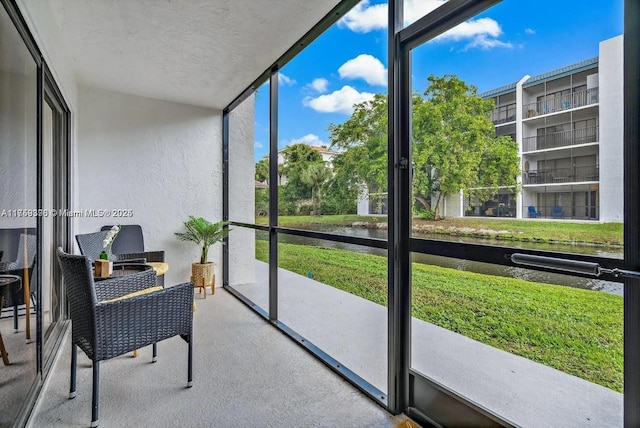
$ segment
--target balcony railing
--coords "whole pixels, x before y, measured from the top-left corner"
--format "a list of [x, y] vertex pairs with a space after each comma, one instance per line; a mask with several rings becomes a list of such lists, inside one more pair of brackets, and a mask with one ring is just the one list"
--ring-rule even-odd
[[574, 145], [590, 143], [599, 141], [599, 126], [590, 127], [563, 131], [554, 133], [523, 138], [523, 151], [526, 152]]
[[596, 164], [591, 166], [586, 166], [563, 168], [537, 170], [527, 172], [523, 170], [523, 184], [550, 184], [567, 183], [591, 181], [599, 181], [599, 168]]
[[543, 206], [535, 205], [530, 208], [530, 206], [523, 207], [522, 218], [535, 218], [558, 219], [596, 220], [599, 218], [599, 206], [588, 206], [583, 204], [575, 203], [575, 204], [566, 206], [556, 205], [551, 205]]
[[564, 95], [546, 98], [536, 102], [524, 105], [524, 114], [526, 118], [534, 117], [539, 115], [552, 113], [597, 103], [599, 102], [599, 93], [597, 87]]
[[493, 124], [500, 124], [510, 122], [516, 120], [516, 103], [498, 107], [491, 112], [491, 120]]

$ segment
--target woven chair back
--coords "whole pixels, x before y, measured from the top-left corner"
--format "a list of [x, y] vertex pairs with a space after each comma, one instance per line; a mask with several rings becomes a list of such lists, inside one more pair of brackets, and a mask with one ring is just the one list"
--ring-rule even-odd
[[[76, 240], [82, 255], [87, 257], [92, 262], [99, 259], [100, 253], [105, 250], [103, 243], [108, 231], [101, 231], [92, 233], [76, 235]], [[113, 261], [116, 260], [113, 251], [109, 258]]]
[[75, 341], [91, 359], [94, 353], [95, 325], [95, 313], [94, 309], [97, 303], [92, 270], [92, 264], [88, 257], [76, 255], [72, 255], [65, 253], [60, 246], [57, 250], [57, 255], [64, 281], [70, 316], [72, 323], [72, 334]]

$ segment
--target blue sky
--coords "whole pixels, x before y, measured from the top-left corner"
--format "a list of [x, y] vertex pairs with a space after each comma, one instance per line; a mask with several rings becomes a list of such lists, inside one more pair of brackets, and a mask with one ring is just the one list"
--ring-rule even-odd
[[[599, 42], [621, 34], [623, 30], [623, 0], [565, 0], [525, 2], [521, 0], [505, 0], [499, 4], [437, 38], [415, 49], [412, 54], [412, 85], [415, 91], [424, 92], [427, 75], [455, 74], [482, 92], [516, 81], [526, 75], [535, 75], [597, 56]], [[370, 0], [361, 2], [342, 20], [333, 26], [282, 69], [279, 88], [279, 147], [300, 142], [312, 145], [330, 144], [328, 128], [331, 123], [338, 124], [349, 118], [352, 104], [366, 100], [376, 93], [386, 93], [387, 44], [386, 2]], [[262, 85], [257, 94], [255, 124], [255, 158], [259, 161], [268, 151], [269, 132], [268, 85]], [[405, 19], [411, 22], [444, 2], [440, 0], [405, 0]]]

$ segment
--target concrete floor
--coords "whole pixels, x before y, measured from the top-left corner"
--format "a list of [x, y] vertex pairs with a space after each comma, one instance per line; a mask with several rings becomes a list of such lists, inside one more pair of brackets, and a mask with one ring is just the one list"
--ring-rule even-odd
[[[197, 309], [194, 315], [194, 387], [186, 389], [187, 345], [177, 337], [158, 344], [159, 361], [151, 364], [151, 347], [143, 348], [135, 359], [129, 354], [101, 363], [100, 404], [100, 427], [166, 427], [173, 426], [196, 427], [394, 427], [406, 421], [406, 417], [391, 415], [255, 314], [226, 291], [219, 288], [214, 296], [209, 295], [206, 300], [196, 296]], [[62, 352], [55, 363], [28, 426], [37, 427], [64, 427], [89, 426], [91, 418], [91, 375], [90, 361], [80, 351], [78, 361], [78, 395], [74, 400], [68, 399], [70, 347], [66, 340]]]
[[[560, 371], [484, 344], [435, 325], [414, 318], [412, 324], [412, 368], [517, 425], [539, 427], [622, 427], [623, 395], [619, 393]], [[385, 393], [387, 388], [387, 312], [385, 307], [289, 271], [280, 268], [278, 274], [279, 319], [298, 333]], [[268, 267], [264, 262], [255, 261], [255, 282], [234, 287], [262, 308], [268, 308]]]

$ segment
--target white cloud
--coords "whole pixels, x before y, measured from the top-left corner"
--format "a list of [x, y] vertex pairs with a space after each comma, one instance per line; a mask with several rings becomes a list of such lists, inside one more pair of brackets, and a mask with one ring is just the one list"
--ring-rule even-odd
[[381, 61], [371, 55], [365, 54], [361, 54], [355, 58], [351, 59], [342, 65], [338, 71], [341, 78], [345, 79], [356, 79], [361, 78], [371, 85], [387, 86], [387, 70]]
[[[471, 40], [464, 49], [473, 48], [489, 49], [498, 47], [505, 48], [513, 47], [511, 43], [501, 41], [497, 39], [503, 33], [498, 22], [490, 18], [478, 18], [480, 19], [466, 21], [433, 39], [441, 41], [452, 41]], [[366, 33], [377, 30], [383, 30], [387, 28], [387, 4], [370, 5], [369, 0], [363, 0], [339, 21], [339, 26], [358, 33]], [[444, 4], [447, 0], [405, 0], [404, 11], [404, 26], [414, 22]]]
[[404, 11], [404, 25], [407, 26], [412, 23], [416, 21], [447, 2], [447, 0], [405, 0]]
[[[369, 0], [364, 0], [357, 5], [339, 21], [338, 25], [342, 28], [346, 27], [355, 32], [362, 33], [366, 33], [377, 30], [383, 30], [387, 28], [388, 21], [387, 4], [382, 4], [370, 5]], [[403, 12], [405, 26], [416, 21], [420, 18], [444, 4], [447, 0], [405, 0]]]
[[536, 33], [534, 29], [528, 28], [526, 28], [525, 31], [526, 34], [530, 35], [534, 35]]
[[284, 74], [279, 72], [278, 75], [278, 81], [280, 85], [292, 86], [296, 84], [296, 80], [293, 79], [289, 77]]
[[513, 48], [512, 44], [508, 42], [503, 42], [497, 38], [503, 34], [503, 32], [498, 22], [490, 18], [481, 18], [476, 20], [470, 20], [462, 23], [448, 31], [438, 36], [434, 40], [443, 42], [450, 40], [454, 41], [471, 40], [464, 49], [477, 48], [485, 50], [496, 48]]
[[311, 146], [323, 146], [323, 145], [327, 146], [327, 143], [321, 140], [320, 137], [314, 134], [308, 134], [304, 136], [296, 139], [292, 139], [285, 145], [294, 144], [305, 144]]
[[503, 48], [513, 48], [513, 44], [504, 42], [494, 38], [490, 38], [485, 35], [478, 35], [468, 44], [466, 45], [465, 49], [475, 48], [479, 48], [483, 50], [487, 50], [498, 47]]
[[462, 23], [435, 38], [438, 40], [452, 40], [456, 41], [473, 38], [480, 35], [495, 37], [501, 36], [502, 32], [500, 26], [496, 21], [490, 18], [482, 18], [475, 20], [470, 20]]
[[355, 32], [360, 33], [367, 33], [371, 31], [385, 29], [387, 26], [387, 4], [369, 5], [369, 0], [363, 0], [348, 12], [344, 17], [339, 20], [338, 25], [342, 28], [346, 27]]
[[311, 108], [318, 112], [325, 113], [341, 113], [349, 115], [353, 112], [353, 105], [373, 99], [374, 94], [366, 92], [360, 92], [347, 84], [340, 89], [329, 94], [321, 95], [315, 98], [311, 97], [306, 97], [303, 101], [303, 105]]
[[306, 86], [317, 92], [322, 93], [326, 92], [328, 88], [328, 80], [324, 78], [316, 78], [309, 84]]
[[254, 143], [254, 147], [259, 149], [264, 147], [262, 143], [258, 141], [255, 141]]

